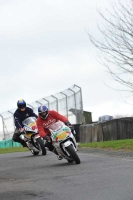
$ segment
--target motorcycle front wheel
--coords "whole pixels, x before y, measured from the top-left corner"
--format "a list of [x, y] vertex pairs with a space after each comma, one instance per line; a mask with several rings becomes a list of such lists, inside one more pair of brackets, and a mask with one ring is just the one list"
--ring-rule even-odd
[[42, 152], [42, 155], [46, 155], [46, 150], [43, 140], [39, 137], [40, 138], [36, 138], [38, 139], [36, 140], [40, 147]]
[[74, 161], [72, 160], [68, 160], [67, 159], [68, 163], [72, 163]]
[[71, 145], [67, 147], [66, 148], [66, 149], [72, 158], [75, 162], [76, 164], [80, 164], [80, 160], [77, 154], [72, 146]]

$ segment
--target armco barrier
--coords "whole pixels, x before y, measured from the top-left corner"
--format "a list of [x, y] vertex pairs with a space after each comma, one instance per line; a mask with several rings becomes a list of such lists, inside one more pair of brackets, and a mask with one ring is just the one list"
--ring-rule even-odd
[[116, 119], [102, 123], [87, 124], [81, 125], [79, 130], [80, 134], [80, 142], [82, 143], [97, 142], [104, 141], [117, 140], [128, 139], [132, 139], [133, 137], [133, 117], [126, 117], [128, 118], [124, 118]]
[[19, 143], [15, 142], [14, 141], [10, 139], [11, 140], [6, 140], [0, 141], [0, 148], [5, 148], [18, 147], [23, 146]]

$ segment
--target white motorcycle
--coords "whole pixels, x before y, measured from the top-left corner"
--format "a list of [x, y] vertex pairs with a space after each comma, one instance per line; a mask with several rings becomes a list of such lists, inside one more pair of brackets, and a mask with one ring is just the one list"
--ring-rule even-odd
[[24, 130], [21, 134], [20, 137], [23, 141], [24, 140], [27, 146], [33, 155], [38, 155], [40, 152], [42, 155], [46, 155], [46, 149], [44, 144], [44, 140], [42, 139], [38, 133], [38, 131], [36, 123], [36, 118], [34, 117], [29, 117], [27, 118], [22, 122]]
[[75, 161], [76, 164], [80, 164], [80, 160], [77, 154], [78, 148], [78, 146], [76, 142], [75, 138], [72, 133], [70, 128], [63, 123], [64, 122], [58, 121], [51, 125], [50, 124], [49, 130], [51, 134], [52, 145], [54, 146], [59, 156], [62, 156], [60, 157], [64, 158], [70, 163], [74, 161]]

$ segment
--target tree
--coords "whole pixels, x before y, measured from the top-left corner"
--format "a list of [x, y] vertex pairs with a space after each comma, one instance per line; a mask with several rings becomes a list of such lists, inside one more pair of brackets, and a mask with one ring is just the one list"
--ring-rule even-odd
[[124, 91], [128, 91], [133, 92], [133, 11], [133, 0], [130, 0], [130, 2], [126, 4], [123, 4], [120, 2], [116, 4], [112, 4], [111, 7], [111, 11], [107, 10], [108, 16], [107, 18], [100, 10], [97, 10], [98, 14], [101, 18], [103, 22], [103, 24], [99, 26], [100, 25], [97, 26], [99, 31], [102, 35], [103, 39], [98, 40], [93, 36], [89, 33], [88, 34], [91, 41], [100, 52], [101, 53], [100, 60], [114, 80], [121, 84], [122, 88], [121, 90]]

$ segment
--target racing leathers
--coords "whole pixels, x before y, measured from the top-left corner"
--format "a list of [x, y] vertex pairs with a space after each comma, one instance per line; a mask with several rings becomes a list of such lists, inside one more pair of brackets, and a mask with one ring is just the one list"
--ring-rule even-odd
[[19, 130], [24, 127], [23, 126], [22, 122], [27, 118], [30, 117], [37, 117], [35, 118], [39, 117], [34, 113], [32, 109], [28, 107], [26, 107], [24, 111], [22, 111], [19, 109], [17, 109], [14, 113], [14, 120], [15, 126], [16, 128], [12, 138], [13, 141], [21, 143], [23, 146], [26, 146], [24, 141], [18, 136], [20, 136], [20, 132]]
[[14, 114], [14, 119], [16, 128], [18, 129], [23, 127], [22, 123], [26, 118], [31, 117], [37, 117], [35, 118], [39, 117], [34, 113], [32, 109], [28, 107], [26, 107], [24, 111], [22, 111], [19, 109], [16, 110]]
[[[49, 129], [48, 129], [50, 125], [58, 121], [59, 120], [65, 123], [69, 122], [68, 121], [68, 119], [64, 116], [60, 114], [57, 111], [51, 110], [50, 109], [48, 117], [45, 119], [40, 118], [40, 116], [38, 116], [37, 123], [38, 130], [41, 137], [45, 139], [46, 138], [48, 138], [45, 136], [50, 136], [50, 132]], [[49, 142], [47, 140], [45, 146], [49, 148], [50, 151], [54, 151], [54, 146], [53, 148], [52, 142]], [[55, 151], [54, 153], [56, 153]]]

